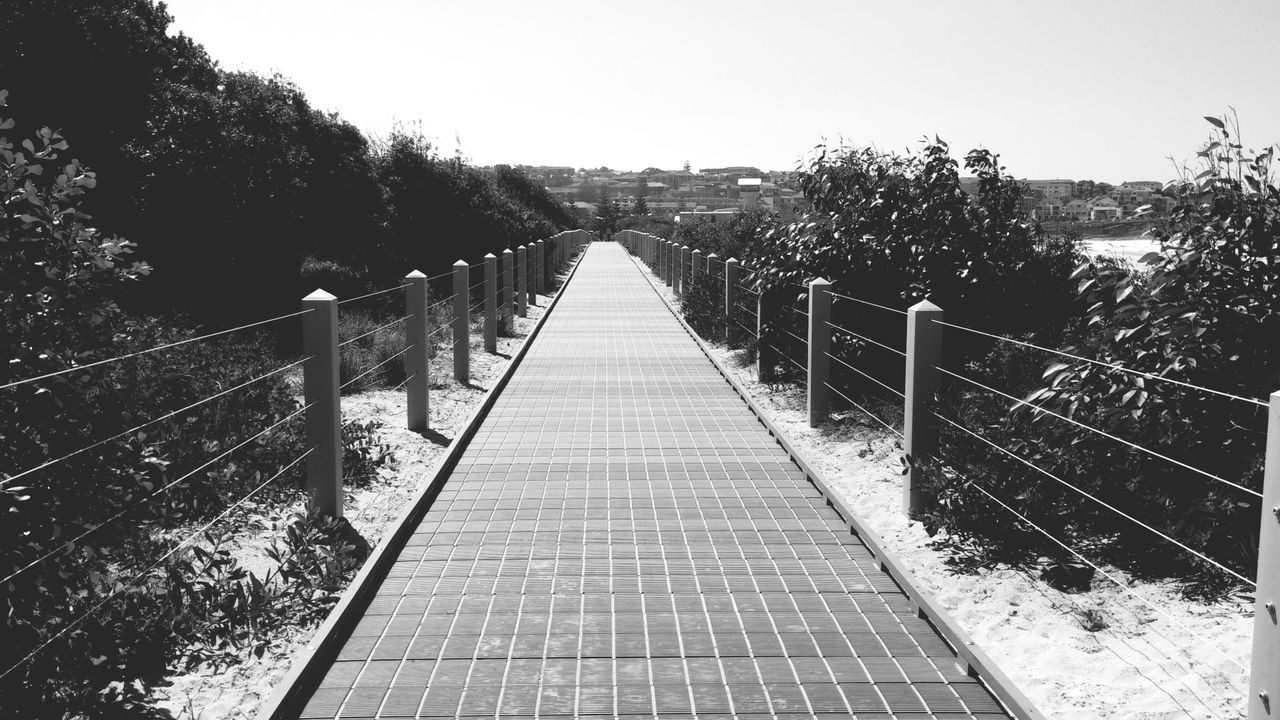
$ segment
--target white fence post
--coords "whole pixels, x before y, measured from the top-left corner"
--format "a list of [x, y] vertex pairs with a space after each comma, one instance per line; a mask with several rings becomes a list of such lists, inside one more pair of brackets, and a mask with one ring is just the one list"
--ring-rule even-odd
[[545, 242], [542, 240], [538, 240], [535, 245], [536, 249], [535, 274], [535, 292], [546, 295], [547, 281]]
[[497, 329], [498, 325], [497, 310], [498, 291], [497, 272], [497, 257], [491, 253], [484, 255], [484, 340], [486, 352], [497, 353]]
[[740, 264], [737, 259], [731, 257], [725, 263], [725, 276], [724, 280], [725, 286], [724, 295], [725, 299], [724, 310], [726, 329], [725, 341], [728, 343], [734, 332], [738, 317], [736, 309], [738, 294], [738, 281]]
[[831, 329], [829, 324], [830, 318], [831, 297], [829, 293], [831, 283], [823, 278], [817, 278], [809, 283], [808, 337], [807, 348], [807, 402], [810, 427], [816, 427], [828, 419], [830, 406], [830, 391], [828, 387], [830, 376], [830, 362], [829, 357]]
[[517, 249], [516, 272], [515, 270], [517, 287], [516, 305], [519, 317], [527, 317], [528, 292], [527, 287], [528, 283], [527, 262], [527, 249], [525, 245], [520, 245]]
[[689, 287], [685, 289], [683, 299], [687, 300], [692, 290], [692, 287], [697, 283], [699, 274], [703, 271], [703, 255], [700, 250], [694, 249], [691, 254], [690, 277]]
[[405, 355], [405, 371], [408, 378], [406, 383], [407, 401], [407, 426], [410, 431], [422, 432], [429, 429], [429, 381], [428, 314], [429, 302], [427, 275], [418, 271], [414, 271], [405, 276], [408, 283], [405, 294], [407, 320], [406, 329], [406, 343], [409, 347]]
[[504, 333], [514, 334], [514, 306], [515, 302], [514, 279], [514, 253], [510, 248], [503, 250], [502, 259], [502, 293], [500, 305]]
[[1280, 627], [1277, 616], [1277, 605], [1280, 601], [1280, 392], [1271, 393], [1268, 412], [1261, 521], [1255, 595], [1255, 610], [1247, 720], [1274, 720], [1277, 714], [1272, 708], [1280, 697]]
[[917, 466], [918, 462], [935, 451], [938, 439], [937, 422], [932, 411], [925, 406], [932, 400], [939, 375], [937, 367], [942, 361], [943, 327], [934, 320], [943, 321], [943, 310], [926, 299], [908, 309], [906, 341], [907, 356], [906, 365], [904, 411], [904, 450], [910, 462], [903, 489], [903, 509], [908, 516], [913, 516], [924, 507], [927, 501], [920, 487], [924, 472]]
[[310, 310], [303, 318], [304, 381], [305, 420], [308, 446], [314, 448], [307, 457], [307, 485], [310, 506], [327, 517], [341, 518], [343, 514], [342, 459], [338, 334], [337, 330], [338, 308], [336, 297], [318, 288], [302, 300], [302, 310]]
[[453, 332], [454, 377], [461, 384], [469, 384], [469, 342], [470, 338], [469, 297], [469, 266], [464, 260], [458, 260], [453, 267], [454, 314]]

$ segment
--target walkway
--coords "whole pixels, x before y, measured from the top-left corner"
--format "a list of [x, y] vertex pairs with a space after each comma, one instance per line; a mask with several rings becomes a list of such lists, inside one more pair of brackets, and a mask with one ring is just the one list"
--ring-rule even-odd
[[963, 673], [952, 652], [815, 491], [676, 321], [620, 246], [599, 242], [589, 247], [581, 266], [528, 353], [301, 716], [305, 718], [622, 716], [777, 717], [1007, 718], [984, 686]]

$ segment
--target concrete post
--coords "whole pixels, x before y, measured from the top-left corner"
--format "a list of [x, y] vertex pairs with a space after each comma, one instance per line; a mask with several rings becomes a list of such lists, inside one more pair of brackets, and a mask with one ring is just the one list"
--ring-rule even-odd
[[522, 245], [517, 247], [517, 256], [515, 272], [517, 285], [516, 306], [519, 317], [527, 317], [528, 292], [527, 253], [526, 246]]
[[725, 263], [724, 292], [724, 313], [726, 324], [726, 344], [733, 337], [737, 324], [739, 314], [736, 309], [738, 294], [738, 281], [740, 265], [738, 259], [730, 257]]
[[1280, 391], [1271, 394], [1268, 412], [1261, 521], [1255, 597], [1255, 610], [1249, 695], [1247, 699], [1249, 720], [1274, 720], [1279, 713], [1272, 709], [1280, 699], [1280, 628], [1277, 617], [1277, 605], [1280, 601], [1280, 509], [1280, 450]]
[[536, 251], [535, 274], [535, 291], [540, 294], [546, 294], [546, 289], [548, 285], [547, 278], [547, 270], [545, 248], [545, 244], [543, 240], [539, 240], [535, 243]]
[[682, 301], [686, 298], [689, 290], [692, 259], [692, 250], [688, 245], [684, 245], [679, 248], [680, 258], [680, 265], [679, 288], [677, 295]]
[[485, 278], [484, 291], [484, 338], [486, 352], [497, 353], [497, 335], [498, 319], [497, 314], [498, 300], [497, 257], [490, 253], [484, 256], [484, 274]]
[[461, 384], [469, 384], [469, 266], [464, 260], [458, 260], [453, 267], [454, 317], [453, 336], [454, 377]]
[[943, 321], [943, 311], [926, 299], [908, 309], [906, 344], [907, 353], [904, 410], [904, 450], [910, 462], [903, 489], [903, 509], [908, 516], [913, 516], [924, 507], [927, 500], [919, 487], [924, 475], [914, 462], [935, 452], [938, 436], [937, 423], [932, 412], [925, 405], [932, 399], [939, 375], [936, 367], [942, 362], [942, 326], [933, 320]]
[[704, 271], [703, 255], [700, 250], [693, 250], [691, 255], [690, 286], [685, 292], [685, 298], [687, 299], [693, 286], [698, 280], [700, 273]]
[[775, 369], [778, 358], [776, 352], [770, 344], [766, 343], [766, 328], [768, 321], [772, 319], [773, 298], [763, 291], [758, 295], [757, 310], [757, 375], [760, 382], [772, 382], [776, 376]]
[[331, 518], [341, 518], [343, 514], [342, 462], [343, 448], [341, 433], [338, 334], [337, 330], [338, 308], [336, 297], [318, 288], [302, 300], [302, 310], [311, 310], [303, 316], [303, 353], [308, 358], [304, 363], [304, 400], [307, 407], [305, 418], [308, 445], [314, 448], [307, 458], [307, 484], [310, 507]]
[[711, 253], [706, 257], [705, 268], [705, 273], [710, 276], [714, 277], [718, 270], [717, 262], [719, 261], [719, 256], [715, 253]]
[[405, 355], [405, 371], [408, 378], [406, 383], [407, 401], [407, 426], [410, 431], [423, 432], [429, 429], [429, 382], [428, 313], [429, 303], [427, 275], [415, 270], [405, 277], [409, 285], [405, 290], [406, 312], [409, 316], [406, 326], [406, 344], [409, 348]]
[[829, 418], [830, 392], [828, 385], [830, 378], [830, 363], [829, 356], [831, 331], [830, 324], [831, 297], [829, 291], [831, 283], [825, 279], [819, 278], [809, 282], [808, 338], [807, 347], [807, 402], [810, 427], [816, 427]]
[[659, 265], [660, 269], [659, 276], [663, 283], [669, 287], [671, 286], [670, 260], [672, 243], [669, 241], [661, 241], [659, 244]]
[[510, 248], [503, 250], [502, 261], [502, 284], [501, 307], [502, 325], [504, 333], [514, 334], [514, 307], [515, 299], [514, 282], [514, 253]]
[[527, 244], [526, 271], [526, 285], [528, 293], [528, 304], [532, 306], [537, 306], [538, 291], [537, 282], [538, 271], [537, 270], [537, 259], [539, 254], [536, 245], [532, 243]]

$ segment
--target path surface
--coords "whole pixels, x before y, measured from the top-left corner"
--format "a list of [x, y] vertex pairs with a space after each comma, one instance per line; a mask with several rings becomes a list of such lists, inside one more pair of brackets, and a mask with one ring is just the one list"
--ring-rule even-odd
[[1007, 718], [985, 687], [966, 675], [936, 631], [912, 612], [907, 599], [792, 463], [676, 321], [620, 246], [599, 242], [590, 247], [563, 296], [339, 655], [302, 714], [303, 718], [629, 716], [912, 718]]

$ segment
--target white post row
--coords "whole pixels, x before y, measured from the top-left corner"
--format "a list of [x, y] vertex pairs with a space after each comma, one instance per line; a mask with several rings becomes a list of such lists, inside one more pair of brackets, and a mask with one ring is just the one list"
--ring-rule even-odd
[[503, 250], [502, 261], [502, 286], [501, 314], [504, 333], [514, 334], [515, 295], [514, 286], [514, 253], [510, 248]]
[[937, 422], [932, 412], [925, 405], [932, 400], [939, 375], [937, 367], [942, 362], [942, 326], [937, 321], [943, 320], [943, 310], [926, 299], [908, 309], [906, 337], [906, 348], [904, 416], [904, 450], [909, 462], [903, 489], [903, 510], [910, 517], [922, 510], [927, 501], [920, 488], [923, 474], [914, 461], [934, 452], [937, 448], [938, 436]]
[[497, 258], [491, 253], [484, 255], [484, 343], [486, 352], [497, 353], [497, 330], [498, 326], [497, 309], [498, 301]]
[[454, 377], [461, 384], [469, 384], [469, 265], [464, 261], [459, 259], [453, 267], [454, 316], [453, 321], [453, 345]]
[[828, 385], [830, 378], [830, 362], [828, 354], [830, 349], [830, 319], [831, 297], [829, 293], [831, 283], [823, 278], [817, 278], [809, 282], [808, 334], [807, 351], [807, 397], [808, 419], [810, 427], [816, 427], [828, 419], [830, 407], [830, 392]]
[[527, 305], [528, 293], [527, 286], [528, 282], [527, 263], [527, 250], [525, 245], [520, 245], [517, 249], [517, 256], [515, 273], [517, 286], [516, 306], [519, 317], [527, 317]]
[[409, 348], [405, 355], [405, 371], [408, 378], [406, 383], [407, 401], [407, 426], [410, 431], [423, 432], [429, 429], [429, 323], [428, 319], [429, 301], [428, 279], [424, 273], [415, 270], [406, 276], [408, 286], [405, 293], [406, 313], [409, 317], [406, 326], [406, 344]]
[[1268, 406], [1262, 505], [1255, 597], [1255, 610], [1249, 695], [1247, 699], [1248, 720], [1273, 720], [1279, 714], [1275, 705], [1280, 698], [1280, 627], [1277, 616], [1280, 599], [1280, 391], [1271, 394]]
[[338, 312], [337, 297], [318, 289], [302, 299], [302, 309], [310, 311], [301, 316], [303, 325], [303, 352], [307, 358], [303, 365], [305, 414], [307, 442], [312, 449], [307, 458], [307, 488], [310, 507], [331, 518], [341, 518], [343, 513], [342, 462], [343, 449], [341, 435], [338, 333], [337, 326]]

